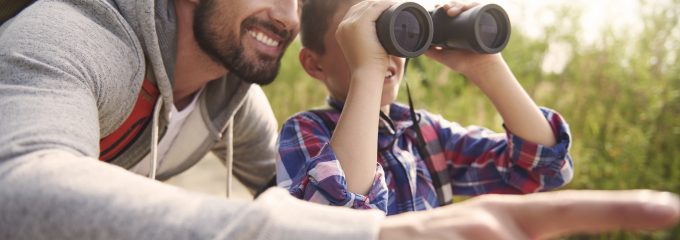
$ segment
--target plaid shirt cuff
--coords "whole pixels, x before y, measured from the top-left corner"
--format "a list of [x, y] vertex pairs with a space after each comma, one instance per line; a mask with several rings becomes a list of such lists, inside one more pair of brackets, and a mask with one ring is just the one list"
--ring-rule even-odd
[[[343, 206], [359, 209], [377, 209], [387, 213], [387, 189], [384, 172], [382, 168], [378, 163], [376, 166], [376, 171], [373, 183], [369, 192], [367, 195], [353, 193], [348, 191], [345, 175], [335, 154], [330, 145], [327, 142], [321, 149], [318, 155], [312, 158], [307, 167], [310, 187], [309, 185], [305, 191], [304, 198], [311, 201], [323, 202], [327, 201], [330, 205]], [[324, 199], [317, 199], [322, 196]]]
[[530, 171], [545, 176], [555, 176], [563, 173], [565, 163], [571, 165], [571, 160], [568, 155], [568, 151], [571, 141], [571, 136], [568, 124], [557, 112], [546, 108], [541, 108], [541, 111], [551, 127], [557, 143], [551, 147], [546, 146], [527, 141], [513, 134], [504, 126], [509, 140], [510, 159], [512, 163]]

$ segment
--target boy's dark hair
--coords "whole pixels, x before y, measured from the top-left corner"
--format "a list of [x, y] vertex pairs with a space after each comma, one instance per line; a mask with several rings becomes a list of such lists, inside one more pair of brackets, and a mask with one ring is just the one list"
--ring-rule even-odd
[[300, 35], [302, 46], [303, 46], [319, 54], [325, 54], [325, 47], [323, 42], [324, 36], [328, 30], [329, 25], [336, 13], [336, 11], [341, 4], [350, 4], [359, 0], [304, 0], [301, 11], [300, 22]]

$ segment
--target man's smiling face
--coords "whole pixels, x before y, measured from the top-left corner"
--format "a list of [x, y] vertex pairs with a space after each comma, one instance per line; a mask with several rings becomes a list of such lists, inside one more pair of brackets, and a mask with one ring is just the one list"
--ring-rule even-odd
[[215, 61], [221, 64], [227, 69], [245, 81], [258, 84], [267, 84], [272, 82], [278, 73], [281, 59], [285, 50], [298, 33], [299, 25], [297, 11], [298, 0], [201, 0], [197, 7], [194, 18], [194, 31], [195, 37], [201, 49]]

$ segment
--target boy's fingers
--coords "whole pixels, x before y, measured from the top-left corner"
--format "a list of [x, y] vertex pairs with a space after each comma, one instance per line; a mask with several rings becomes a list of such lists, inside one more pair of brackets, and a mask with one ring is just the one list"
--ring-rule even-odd
[[393, 1], [376, 1], [375, 3], [370, 10], [370, 14], [368, 16], [370, 20], [375, 21], [376, 21], [381, 14], [383, 12], [390, 7], [395, 4], [397, 3]]
[[479, 3], [473, 2], [464, 2], [466, 3], [460, 2], [450, 2], [443, 5], [442, 8], [446, 10], [447, 15], [452, 17], [456, 16], [465, 11], [478, 5], [479, 5]]
[[479, 5], [479, 3], [475, 2], [470, 2], [465, 4], [464, 4], [462, 8], [463, 12], [464, 11], [468, 10]]
[[670, 193], [645, 190], [633, 190], [631, 191], [565, 191], [535, 194], [517, 201], [508, 208], [510, 216], [516, 220], [520, 228], [525, 230], [528, 236], [539, 238], [553, 237], [568, 233], [576, 233], [585, 232], [589, 233], [609, 231], [621, 229], [630, 230], [649, 230], [667, 227], [676, 223], [680, 217], [680, 201], [677, 195]]
[[441, 8], [445, 10], [447, 13], [447, 15], [452, 16], [458, 15], [462, 10], [463, 5], [462, 3], [454, 2], [450, 2], [442, 5]]
[[364, 18], [371, 21], [375, 21], [379, 17], [382, 12], [394, 4], [396, 3], [392, 1], [381, 1], [374, 0], [368, 1], [361, 2], [351, 7], [347, 14], [355, 14], [357, 18]]

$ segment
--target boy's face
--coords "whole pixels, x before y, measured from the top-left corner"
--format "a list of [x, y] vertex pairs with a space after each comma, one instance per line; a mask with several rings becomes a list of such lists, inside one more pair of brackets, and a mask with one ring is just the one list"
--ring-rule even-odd
[[[351, 79], [350, 70], [347, 64], [343, 53], [335, 38], [335, 33], [339, 24], [352, 4], [340, 4], [333, 19], [329, 23], [329, 27], [324, 37], [325, 53], [319, 57], [319, 63], [326, 77], [323, 81], [333, 98], [344, 101], [346, 99]], [[381, 107], [391, 103], [396, 99], [403, 74], [403, 69], [405, 60], [399, 57], [389, 56], [389, 67], [385, 71], [385, 75], [381, 101]]]

